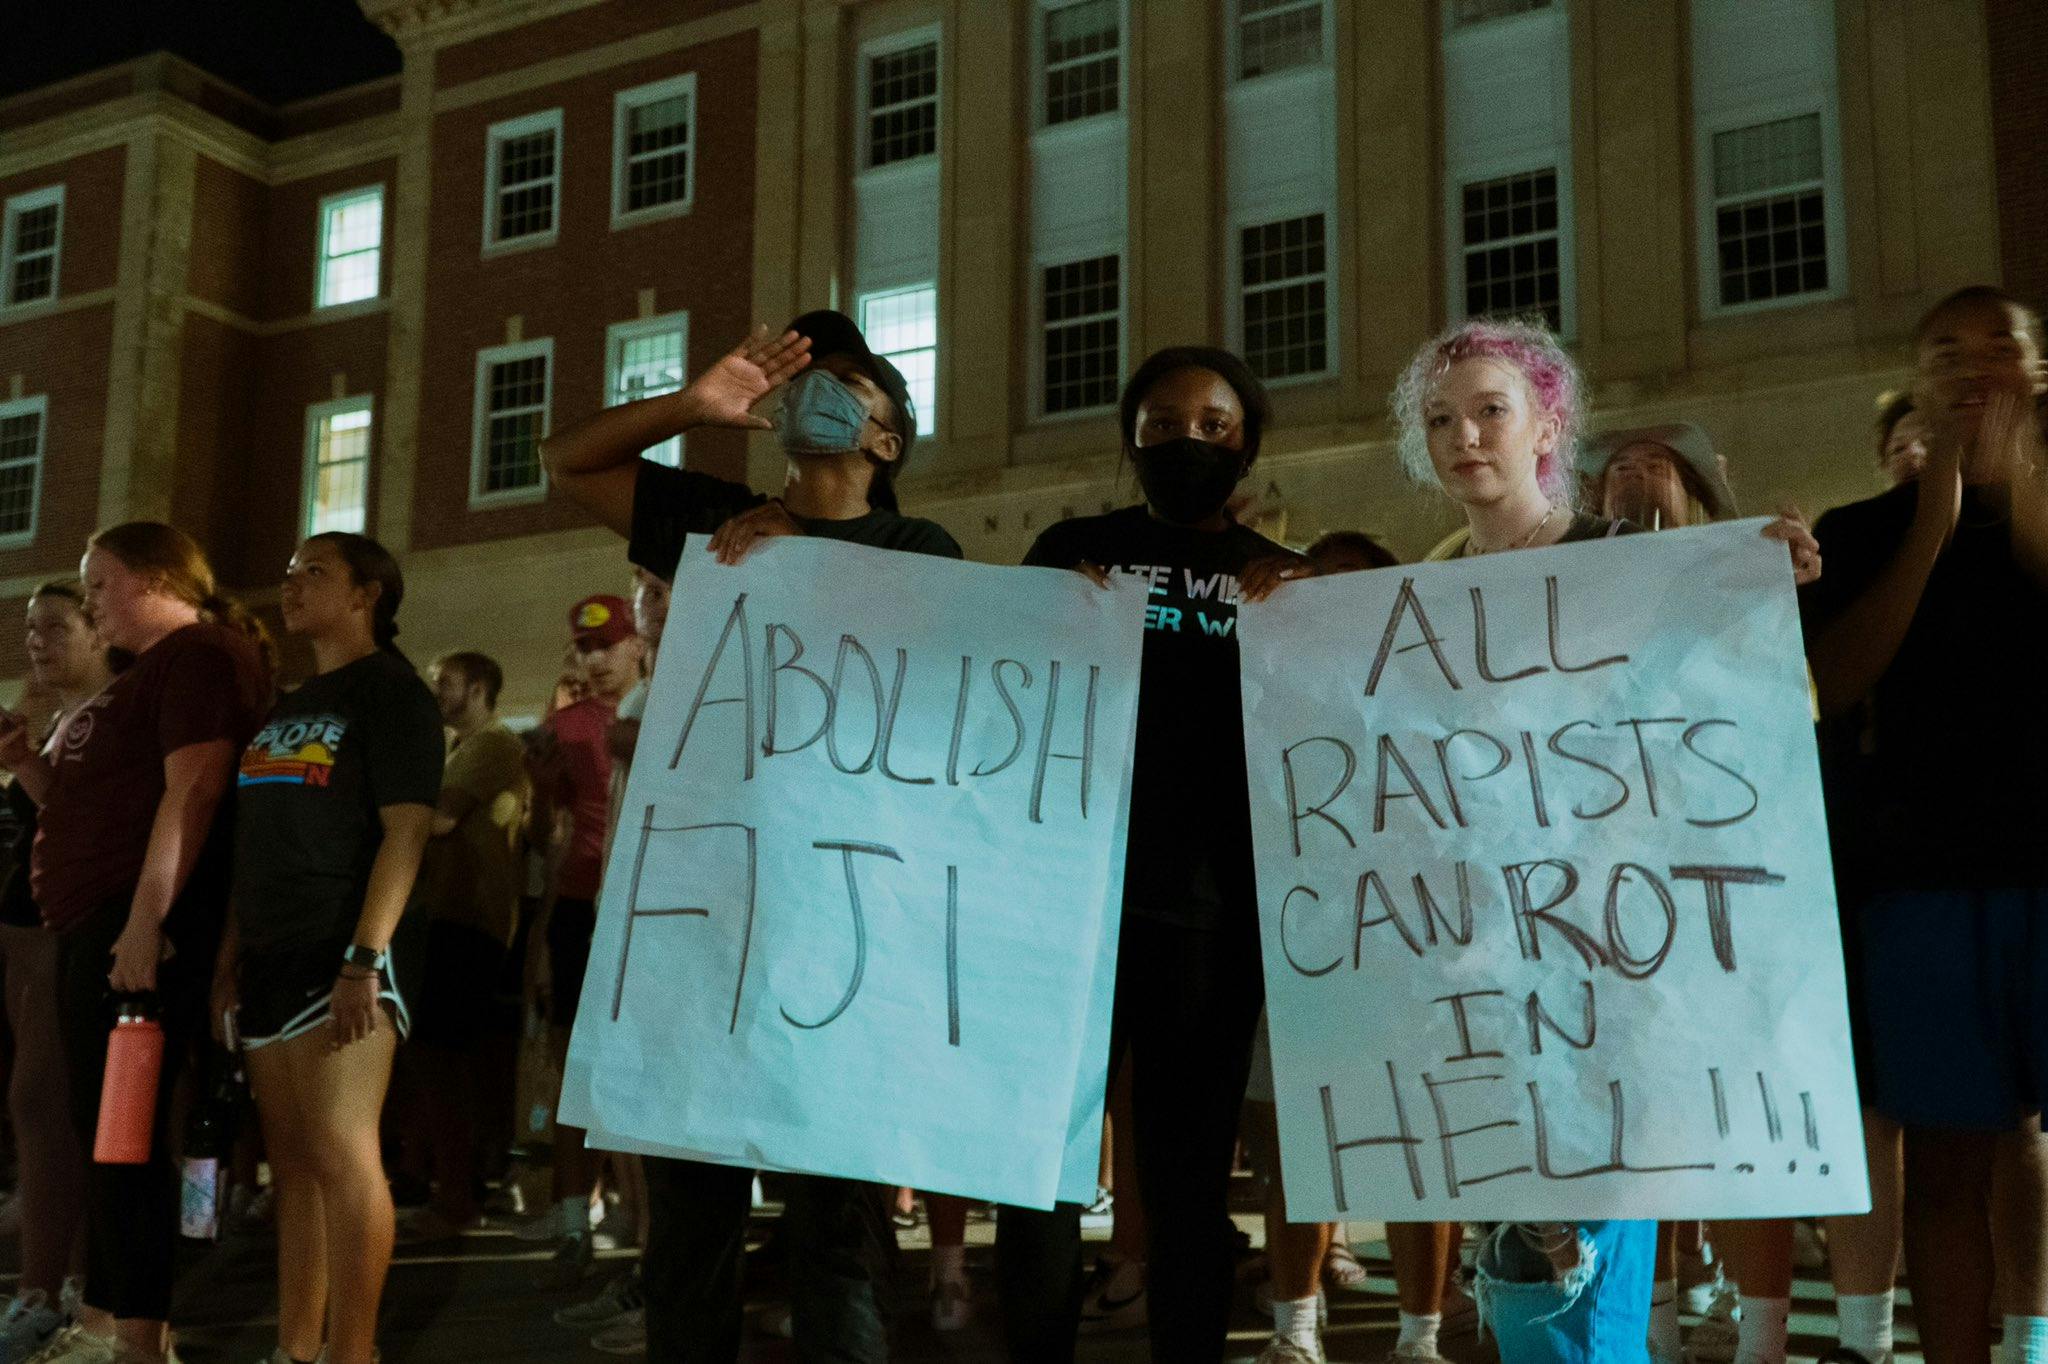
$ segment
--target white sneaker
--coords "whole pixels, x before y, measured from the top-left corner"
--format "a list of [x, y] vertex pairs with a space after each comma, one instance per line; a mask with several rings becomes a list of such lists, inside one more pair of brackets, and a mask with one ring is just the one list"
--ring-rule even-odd
[[1083, 1211], [1080, 1218], [1080, 1225], [1085, 1229], [1104, 1229], [1112, 1226], [1114, 1219], [1114, 1196], [1109, 1190], [1098, 1187], [1097, 1195], [1094, 1202]]
[[1257, 1358], [1257, 1364], [1325, 1364], [1325, 1355], [1320, 1347], [1313, 1350], [1306, 1349], [1290, 1340], [1274, 1337]]
[[930, 1309], [932, 1327], [935, 1332], [946, 1333], [962, 1330], [968, 1325], [972, 1317], [971, 1289], [965, 1278], [944, 1278], [935, 1283], [932, 1289]]
[[0, 1317], [0, 1364], [21, 1364], [43, 1349], [67, 1323], [66, 1315], [49, 1304], [46, 1293], [39, 1289], [32, 1289], [11, 1299]]
[[1687, 1339], [1684, 1356], [1686, 1364], [1731, 1364], [1737, 1352], [1739, 1341], [1740, 1304], [1738, 1296], [1733, 1289], [1724, 1289], [1713, 1301], [1701, 1320], [1692, 1330]]
[[40, 1351], [29, 1357], [29, 1364], [113, 1364], [117, 1357], [115, 1342], [110, 1338], [96, 1335], [75, 1324], [58, 1331]]
[[647, 1337], [644, 1307], [633, 1309], [594, 1336], [589, 1343], [595, 1349], [601, 1352], [620, 1355], [646, 1355]]
[[[1254, 1310], [1268, 1321], [1275, 1317], [1274, 1300], [1271, 1279], [1264, 1279], [1255, 1287], [1253, 1295]], [[1317, 1296], [1317, 1313], [1319, 1327], [1328, 1327], [1328, 1298], [1326, 1293], [1319, 1290]]]
[[1131, 1260], [1115, 1260], [1106, 1255], [1098, 1259], [1090, 1281], [1084, 1291], [1079, 1330], [1083, 1335], [1134, 1329], [1146, 1325], [1148, 1317], [1144, 1262]]

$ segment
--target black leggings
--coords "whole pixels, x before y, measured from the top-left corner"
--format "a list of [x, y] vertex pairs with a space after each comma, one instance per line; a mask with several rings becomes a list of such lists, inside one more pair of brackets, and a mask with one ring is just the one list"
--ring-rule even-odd
[[[190, 1048], [203, 1029], [212, 962], [210, 953], [181, 951], [158, 967], [158, 1009], [165, 1036], [149, 1163], [138, 1165], [88, 1164], [86, 1184], [87, 1241], [85, 1302], [120, 1319], [167, 1320], [170, 1314], [179, 1205], [179, 1176], [171, 1155], [170, 1110], [179, 1070]], [[88, 1155], [92, 1149], [98, 1121], [108, 1038], [116, 1006], [107, 981], [111, 950], [128, 920], [130, 897], [125, 894], [100, 905], [84, 923], [60, 938], [57, 999], [68, 1069], [72, 1117]]]
[[[1135, 1140], [1139, 1200], [1146, 1215], [1148, 1314], [1152, 1358], [1174, 1364], [1221, 1360], [1227, 1339], [1234, 1270], [1227, 1207], [1229, 1177], [1263, 987], [1255, 922], [1245, 912], [1234, 927], [1219, 931], [1191, 930], [1126, 914], [1121, 928], [1111, 1048], [1112, 1074], [1120, 1057], [1132, 1065], [1134, 1134], [1116, 1132], [1115, 1141]], [[1049, 1212], [1004, 1206], [997, 1222], [997, 1270], [1008, 1353], [1019, 1364], [1058, 1364], [1073, 1360], [1081, 1294], [1080, 1206], [1064, 1203]]]

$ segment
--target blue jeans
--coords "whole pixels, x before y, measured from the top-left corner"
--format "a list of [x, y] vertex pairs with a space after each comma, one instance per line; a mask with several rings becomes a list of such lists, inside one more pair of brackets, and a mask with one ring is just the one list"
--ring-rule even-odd
[[1514, 1225], [1497, 1227], [1482, 1245], [1478, 1265], [1478, 1294], [1486, 1328], [1494, 1332], [1503, 1364], [1645, 1364], [1656, 1224], [1648, 1221], [1602, 1221], [1565, 1225], [1579, 1236], [1583, 1275], [1559, 1275], [1546, 1255], [1528, 1243]]

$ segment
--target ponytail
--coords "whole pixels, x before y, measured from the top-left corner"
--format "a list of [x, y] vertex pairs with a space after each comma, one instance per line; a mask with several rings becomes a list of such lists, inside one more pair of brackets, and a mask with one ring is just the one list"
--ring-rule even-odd
[[279, 657], [275, 641], [268, 627], [256, 616], [231, 597], [216, 592], [208, 595], [198, 604], [202, 620], [242, 633], [254, 643], [267, 678], [274, 679], [279, 668]]

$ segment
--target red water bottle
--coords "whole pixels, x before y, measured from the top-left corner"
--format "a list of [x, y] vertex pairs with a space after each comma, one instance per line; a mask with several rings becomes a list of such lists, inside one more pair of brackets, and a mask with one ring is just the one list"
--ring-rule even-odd
[[149, 1162], [164, 1043], [163, 1027], [138, 1004], [124, 1002], [109, 1038], [93, 1158], [96, 1163], [140, 1165]]

